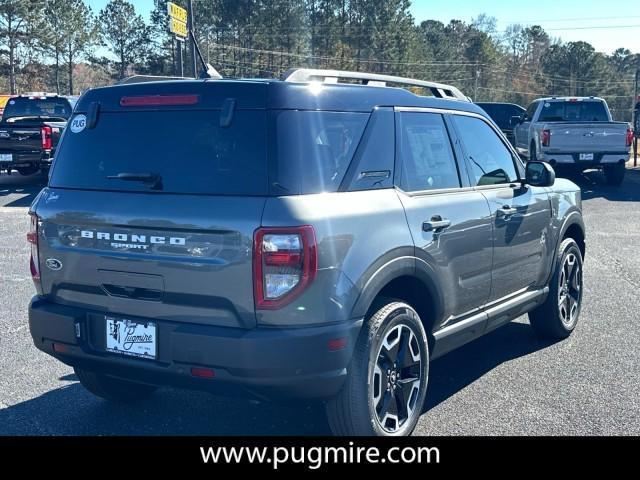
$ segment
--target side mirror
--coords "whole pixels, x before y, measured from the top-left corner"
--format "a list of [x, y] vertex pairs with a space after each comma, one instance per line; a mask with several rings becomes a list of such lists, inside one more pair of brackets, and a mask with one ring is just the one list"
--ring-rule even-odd
[[524, 122], [524, 116], [512, 116], [510, 119], [510, 126], [514, 127], [515, 126], [520, 124]]
[[552, 166], [546, 162], [530, 161], [532, 162], [527, 162], [525, 170], [525, 183], [532, 186], [545, 187], [552, 186], [555, 182], [556, 175]]

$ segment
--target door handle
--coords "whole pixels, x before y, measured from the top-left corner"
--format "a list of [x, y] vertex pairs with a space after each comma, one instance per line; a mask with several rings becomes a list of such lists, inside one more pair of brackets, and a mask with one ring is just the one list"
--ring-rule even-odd
[[511, 216], [517, 213], [517, 208], [512, 207], [507, 205], [504, 205], [504, 206], [498, 209], [497, 212], [497, 216], [500, 217], [504, 217], [506, 218]]
[[435, 215], [428, 221], [423, 222], [422, 227], [423, 232], [429, 232], [431, 231], [436, 232], [444, 229], [451, 226], [451, 221], [447, 219], [443, 219], [440, 215]]

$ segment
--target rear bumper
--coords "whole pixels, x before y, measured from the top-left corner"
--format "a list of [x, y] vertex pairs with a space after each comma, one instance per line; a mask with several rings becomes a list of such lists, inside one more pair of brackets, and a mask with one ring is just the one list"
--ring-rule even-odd
[[42, 167], [46, 167], [50, 166], [55, 152], [46, 152], [40, 151], [26, 152], [4, 151], [0, 151], [3, 154], [11, 154], [14, 159], [10, 162], [0, 162], [0, 167], [4, 168], [11, 167], [16, 168], [27, 167], [33, 165], [39, 165]]
[[540, 160], [559, 165], [566, 165], [579, 166], [585, 168], [591, 168], [603, 165], [610, 165], [628, 161], [629, 156], [629, 151], [613, 151], [593, 153], [593, 160], [580, 160], [580, 153], [592, 153], [587, 151], [581, 152], [555, 152], [552, 150], [543, 150], [538, 156], [539, 161]]
[[[259, 398], [296, 397], [319, 398], [335, 395], [341, 389], [362, 321], [358, 320], [325, 326], [296, 328], [255, 328], [251, 330], [157, 321], [158, 359], [150, 360], [115, 355], [104, 351], [106, 332], [104, 313], [50, 303], [41, 297], [34, 297], [29, 307], [29, 322], [31, 334], [36, 347], [67, 364], [145, 383], [207, 390], [226, 395], [254, 396]], [[191, 367], [205, 367], [215, 370], [215, 378], [203, 379], [191, 375]], [[343, 338], [347, 340], [344, 348], [334, 351], [329, 350], [329, 341]], [[53, 350], [54, 343], [62, 345], [63, 352]]]

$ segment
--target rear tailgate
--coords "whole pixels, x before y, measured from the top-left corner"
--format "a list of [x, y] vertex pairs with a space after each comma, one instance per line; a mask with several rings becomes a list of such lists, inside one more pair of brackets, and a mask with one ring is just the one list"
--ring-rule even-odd
[[20, 123], [15, 125], [7, 123], [0, 124], [0, 152], [11, 152], [19, 155], [37, 153], [43, 152], [43, 144], [42, 131], [43, 127], [47, 127], [51, 130], [46, 134], [51, 136], [51, 144], [55, 148], [66, 124], [65, 122], [40, 122], [36, 123]]
[[84, 307], [96, 311], [174, 321], [233, 327], [250, 328], [255, 325], [252, 277], [252, 233], [259, 224], [265, 199], [261, 197], [199, 196], [190, 198], [183, 195], [166, 195], [47, 189], [38, 202], [37, 213], [41, 220], [39, 244], [42, 285], [43, 291], [52, 301]]
[[618, 152], [627, 150], [626, 139], [628, 125], [622, 122], [613, 122], [605, 123], [601, 122], [587, 123], [567, 123], [563, 122], [557, 123], [546, 123], [542, 129], [550, 130], [551, 134], [551, 138], [549, 148], [554, 151], [562, 151], [570, 153], [581, 152], [590, 152], [594, 153], [607, 152]]
[[6, 124], [0, 124], [0, 152], [10, 152], [18, 154], [29, 153], [41, 150], [42, 146], [41, 134], [41, 130], [40, 126], [33, 126], [29, 125], [21, 126], [10, 126]]
[[[42, 289], [51, 301], [83, 307], [90, 311], [189, 323], [252, 329], [255, 325], [252, 264], [254, 230], [259, 227], [268, 187], [267, 165], [265, 93], [264, 85], [193, 82], [168, 82], [164, 84], [133, 85], [92, 91], [82, 97], [58, 150], [49, 185], [34, 207], [40, 219], [39, 242]], [[152, 174], [157, 182], [122, 180], [121, 173]], [[89, 120], [92, 102], [100, 104], [99, 117]], [[237, 99], [234, 109], [226, 109], [230, 99]]]

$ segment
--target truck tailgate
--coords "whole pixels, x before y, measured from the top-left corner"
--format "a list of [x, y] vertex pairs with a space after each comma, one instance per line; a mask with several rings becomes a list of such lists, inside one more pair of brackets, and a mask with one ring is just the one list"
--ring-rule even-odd
[[607, 123], [550, 123], [545, 125], [543, 129], [550, 130], [551, 134], [550, 144], [548, 148], [555, 151], [565, 151], [569, 153], [582, 152], [617, 152], [627, 150], [626, 141], [627, 125], [621, 122]]

